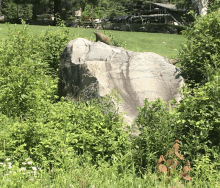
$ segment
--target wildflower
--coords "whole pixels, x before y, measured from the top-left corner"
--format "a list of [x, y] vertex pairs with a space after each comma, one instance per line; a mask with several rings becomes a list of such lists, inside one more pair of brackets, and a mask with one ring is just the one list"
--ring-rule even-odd
[[32, 167], [32, 168], [35, 172], [37, 169], [36, 167]]
[[9, 169], [11, 169], [13, 167], [9, 165], [8, 168]]
[[11, 166], [13, 164], [10, 162], [8, 162], [8, 165]]
[[24, 165], [28, 164], [26, 162], [22, 162], [23, 166]]
[[5, 174], [6, 176], [10, 174]]
[[38, 168], [42, 173], [43, 170], [42, 169], [38, 167]]
[[8, 172], [11, 173], [11, 171]]
[[25, 175], [25, 173], [22, 174]]
[[29, 179], [29, 181], [33, 181], [33, 179]]
[[27, 164], [31, 165], [33, 163], [30, 161], [28, 161]]
[[31, 158], [28, 158], [24, 160], [26, 160], [26, 161], [30, 159]]
[[10, 159], [11, 158], [7, 158], [6, 161], [9, 161]]
[[20, 171], [24, 171], [27, 170], [23, 167], [21, 167]]
[[3, 165], [2, 161], [1, 163], [0, 161], [0, 165]]

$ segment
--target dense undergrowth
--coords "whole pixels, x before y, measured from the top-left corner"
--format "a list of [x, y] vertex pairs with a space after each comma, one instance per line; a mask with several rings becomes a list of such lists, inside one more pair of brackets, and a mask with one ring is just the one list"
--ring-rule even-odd
[[[1, 41], [0, 50], [0, 156], [0, 187], [115, 187], [178, 187], [185, 183], [179, 175], [185, 162], [189, 160], [193, 170], [189, 173], [193, 181], [187, 183], [188, 187], [220, 187], [220, 142], [220, 85], [218, 67], [219, 63], [218, 59], [213, 63], [206, 62], [206, 66], [212, 69], [208, 77], [201, 77], [198, 85], [184, 87], [182, 92], [183, 100], [178, 104], [174, 101], [167, 103], [157, 100], [151, 103], [146, 99], [143, 107], [139, 108], [139, 112], [136, 124], [140, 132], [139, 136], [134, 138], [129, 136], [130, 131], [123, 122], [120, 115], [109, 102], [109, 98], [103, 99], [68, 101], [64, 99], [59, 100], [57, 94], [57, 73], [60, 55], [65, 46], [74, 36], [69, 34], [68, 28], [63, 27], [62, 21], [56, 33], [49, 30], [36, 36], [28, 33], [28, 26], [23, 23], [21, 29], [9, 30], [9, 38]], [[166, 177], [157, 172], [156, 166], [158, 158], [172, 148], [173, 142], [178, 138], [181, 142], [181, 147], [179, 151], [185, 158], [182, 164], [177, 167], [177, 171], [170, 179], [168, 185]], [[200, 61], [196, 55], [188, 55], [192, 53], [197, 53], [197, 44], [192, 45], [190, 37], [188, 42], [180, 53], [181, 62], [191, 56], [190, 62]], [[199, 45], [203, 57], [219, 57], [218, 51], [214, 50], [207, 53], [207, 46]], [[206, 20], [206, 24], [211, 25], [216, 16], [207, 16], [201, 19]], [[211, 40], [217, 42], [215, 30], [217, 26], [209, 33]], [[201, 20], [192, 28], [188, 32], [194, 29], [199, 32]], [[199, 62], [194, 64], [194, 69], [202, 70]], [[187, 75], [187, 62], [185, 62], [183, 69]]]

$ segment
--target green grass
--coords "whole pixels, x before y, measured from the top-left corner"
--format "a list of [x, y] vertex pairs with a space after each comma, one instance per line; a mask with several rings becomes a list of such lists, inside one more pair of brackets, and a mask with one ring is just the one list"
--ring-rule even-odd
[[[178, 50], [181, 48], [181, 44], [185, 41], [185, 37], [183, 35], [169, 34], [157, 33], [135, 32], [118, 31], [112, 30], [106, 30], [107, 35], [108, 34], [113, 34], [113, 35], [116, 40], [118, 39], [122, 41], [122, 42], [126, 41], [126, 46], [122, 46], [131, 51], [140, 52], [153, 52], [168, 58], [169, 59], [176, 58], [174, 57], [178, 54]], [[68, 28], [70, 29], [70, 33], [76, 36], [77, 38], [80, 37], [86, 38], [90, 40], [95, 41], [94, 29], [74, 28]], [[33, 33], [40, 33], [47, 30], [49, 26], [31, 26], [33, 25], [29, 26], [29, 31]], [[7, 38], [8, 28], [6, 24], [0, 24], [0, 39]], [[50, 25], [51, 30], [57, 30], [57, 27], [51, 26]], [[21, 25], [17, 25], [17, 27], [22, 27]], [[100, 32], [104, 33], [101, 29]], [[11, 25], [12, 28], [15, 25]]]
[[[220, 186], [218, 173], [215, 179], [211, 182], [205, 179], [201, 179], [193, 178], [192, 181], [187, 183], [187, 186], [184, 186], [184, 181], [180, 180], [178, 173], [171, 178], [169, 178], [169, 184], [167, 184], [167, 178], [161, 174], [155, 173], [151, 173], [147, 172], [141, 176], [135, 173], [134, 170], [128, 168], [124, 169], [122, 173], [118, 173], [117, 169], [118, 165], [109, 166], [108, 164], [103, 163], [98, 167], [82, 161], [78, 158], [74, 158], [71, 162], [66, 161], [64, 164], [64, 168], [54, 169], [51, 171], [42, 170], [32, 164], [28, 164], [28, 158], [25, 165], [24, 163], [21, 168], [16, 165], [10, 165], [10, 169], [7, 170], [7, 166], [2, 169], [3, 165], [4, 164], [0, 164], [1, 177], [0, 182], [1, 188], [12, 187], [35, 188], [35, 187], [68, 188], [170, 188], [173, 186], [176, 188], [181, 188], [185, 187], [192, 188], [217, 188]], [[6, 165], [10, 160], [5, 163]]]

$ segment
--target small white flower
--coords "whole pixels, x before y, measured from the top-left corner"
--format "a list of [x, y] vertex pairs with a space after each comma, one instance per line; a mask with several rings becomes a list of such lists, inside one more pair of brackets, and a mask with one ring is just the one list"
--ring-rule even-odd
[[7, 176], [10, 174], [5, 174]]
[[8, 169], [11, 169], [12, 167], [13, 166], [8, 166]]
[[42, 172], [44, 171], [42, 169], [38, 167], [38, 169]]
[[30, 159], [31, 158], [28, 158], [24, 160], [26, 160], [26, 161]]
[[11, 173], [11, 171], [8, 172]]
[[1, 163], [0, 161], [0, 165], [3, 165], [2, 161]]
[[33, 179], [29, 179], [29, 181], [33, 181]]
[[7, 158], [6, 161], [9, 161], [10, 159], [11, 158]]
[[23, 167], [21, 167], [20, 171], [24, 171], [27, 170]]
[[8, 165], [11, 166], [13, 164], [10, 162], [8, 162]]
[[29, 165], [33, 164], [32, 161], [28, 161], [27, 164]]
[[22, 174], [25, 175], [25, 173]]
[[36, 167], [32, 167], [32, 168], [35, 172], [37, 169]]
[[24, 165], [28, 164], [26, 162], [22, 162], [23, 166]]

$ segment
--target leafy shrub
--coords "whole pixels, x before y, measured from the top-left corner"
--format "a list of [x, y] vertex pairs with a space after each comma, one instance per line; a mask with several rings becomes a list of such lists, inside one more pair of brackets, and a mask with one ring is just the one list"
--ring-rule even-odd
[[211, 162], [208, 155], [204, 155], [206, 156], [200, 156], [195, 160], [194, 169], [192, 172], [194, 176], [197, 180], [198, 181], [204, 180], [208, 182], [210, 187], [215, 187], [215, 185], [211, 186], [211, 184], [215, 184], [215, 182], [219, 181], [219, 175], [215, 169], [213, 164]]
[[30, 119], [27, 121], [16, 121], [12, 122], [4, 120], [5, 123], [1, 122], [1, 143], [5, 142], [6, 144], [3, 149], [3, 145], [0, 146], [2, 152], [1, 156], [3, 156], [3, 150], [5, 156], [9, 156], [14, 159], [19, 160], [24, 160], [24, 158], [30, 157], [36, 163], [40, 165], [52, 164], [56, 166], [63, 165], [65, 160], [71, 160], [75, 152], [78, 156], [82, 154], [88, 158], [88, 160], [94, 162], [99, 159], [111, 160], [114, 156], [116, 157], [126, 152], [129, 146], [128, 135], [127, 133], [123, 131], [121, 119], [118, 114], [109, 112], [104, 115], [103, 112], [103, 108], [99, 105], [95, 105], [84, 102], [69, 102], [61, 101], [51, 105], [43, 111], [41, 109], [41, 116], [35, 121]]
[[140, 135], [134, 139], [134, 149], [135, 161], [137, 166], [150, 169], [154, 169], [156, 165], [155, 165], [160, 155], [164, 155], [172, 146], [175, 139], [181, 139], [176, 136], [175, 117], [175, 113], [168, 110], [169, 105], [159, 99], [153, 102], [149, 102], [146, 98], [143, 106], [137, 110], [139, 111], [138, 116], [136, 120], [136, 123], [140, 132]]
[[220, 87], [219, 76], [214, 76], [211, 81], [202, 86], [192, 89], [188, 87], [184, 88], [183, 93], [183, 99], [180, 103], [176, 105], [172, 111], [169, 111], [165, 103], [162, 103], [159, 99], [154, 102], [148, 102], [146, 99], [143, 107], [139, 109], [138, 117], [136, 122], [141, 132], [139, 136], [135, 140], [135, 146], [139, 148], [134, 151], [139, 165], [139, 166], [146, 167], [155, 165], [156, 159], [158, 159], [160, 155], [166, 153], [170, 146], [172, 147], [173, 140], [178, 139], [181, 141], [183, 147], [181, 150], [186, 159], [194, 163], [198, 156], [202, 156], [206, 154], [210, 154], [210, 159], [215, 166], [219, 163], [220, 155], [219, 157], [220, 147], [219, 143], [220, 137], [220, 116], [219, 112], [220, 100], [220, 93], [219, 91]]
[[193, 89], [185, 88], [184, 91], [184, 98], [177, 107], [177, 111], [176, 115], [178, 119], [176, 123], [177, 130], [177, 137], [182, 140], [184, 151], [184, 156], [187, 155], [190, 161], [195, 160], [199, 155], [202, 156], [209, 153], [210, 159], [213, 163], [218, 161], [220, 149], [219, 141], [220, 137], [220, 116], [219, 112], [220, 100], [219, 101], [220, 93], [219, 94], [220, 85], [219, 76], [215, 76], [212, 81], [208, 82], [204, 85]]
[[217, 11], [220, 7], [220, 0], [211, 0], [213, 1], [209, 1], [208, 8], [208, 12]]
[[121, 41], [123, 40], [119, 38], [115, 38], [113, 34], [112, 33], [108, 31], [109, 32], [104, 31], [104, 34], [109, 36], [110, 37], [111, 45], [121, 47], [126, 48], [126, 41]]
[[1, 56], [0, 57], [0, 112], [9, 116], [26, 118], [27, 116], [25, 114], [29, 113], [29, 115], [36, 113], [41, 109], [44, 104], [43, 101], [53, 101], [57, 98], [54, 94], [56, 93], [56, 80], [46, 75], [48, 68], [48, 64], [44, 63], [41, 57], [40, 48], [39, 44], [40, 42], [39, 38], [33, 36], [28, 33], [28, 26], [23, 23], [22, 29], [9, 30], [9, 38], [1, 42], [0, 49]]
[[49, 67], [50, 69], [51, 67], [51, 72], [57, 75], [58, 70], [60, 61], [60, 56], [63, 50], [67, 44], [70, 40], [73, 40], [74, 36], [70, 34], [69, 29], [66, 27], [65, 26], [63, 21], [58, 17], [55, 19], [57, 20], [57, 24], [59, 28], [55, 31], [53, 31], [50, 27], [40, 36], [39, 37], [39, 46], [40, 52], [44, 62], [48, 63]]
[[215, 70], [219, 70], [220, 66], [219, 61], [220, 57], [219, 53], [220, 49], [220, 11], [211, 12], [205, 16], [199, 17], [196, 21], [193, 27], [186, 30], [185, 34], [188, 40], [183, 46], [181, 52], [180, 50], [179, 58], [181, 66], [181, 69], [186, 77], [187, 81], [193, 81], [197, 83], [203, 83], [207, 82]]

